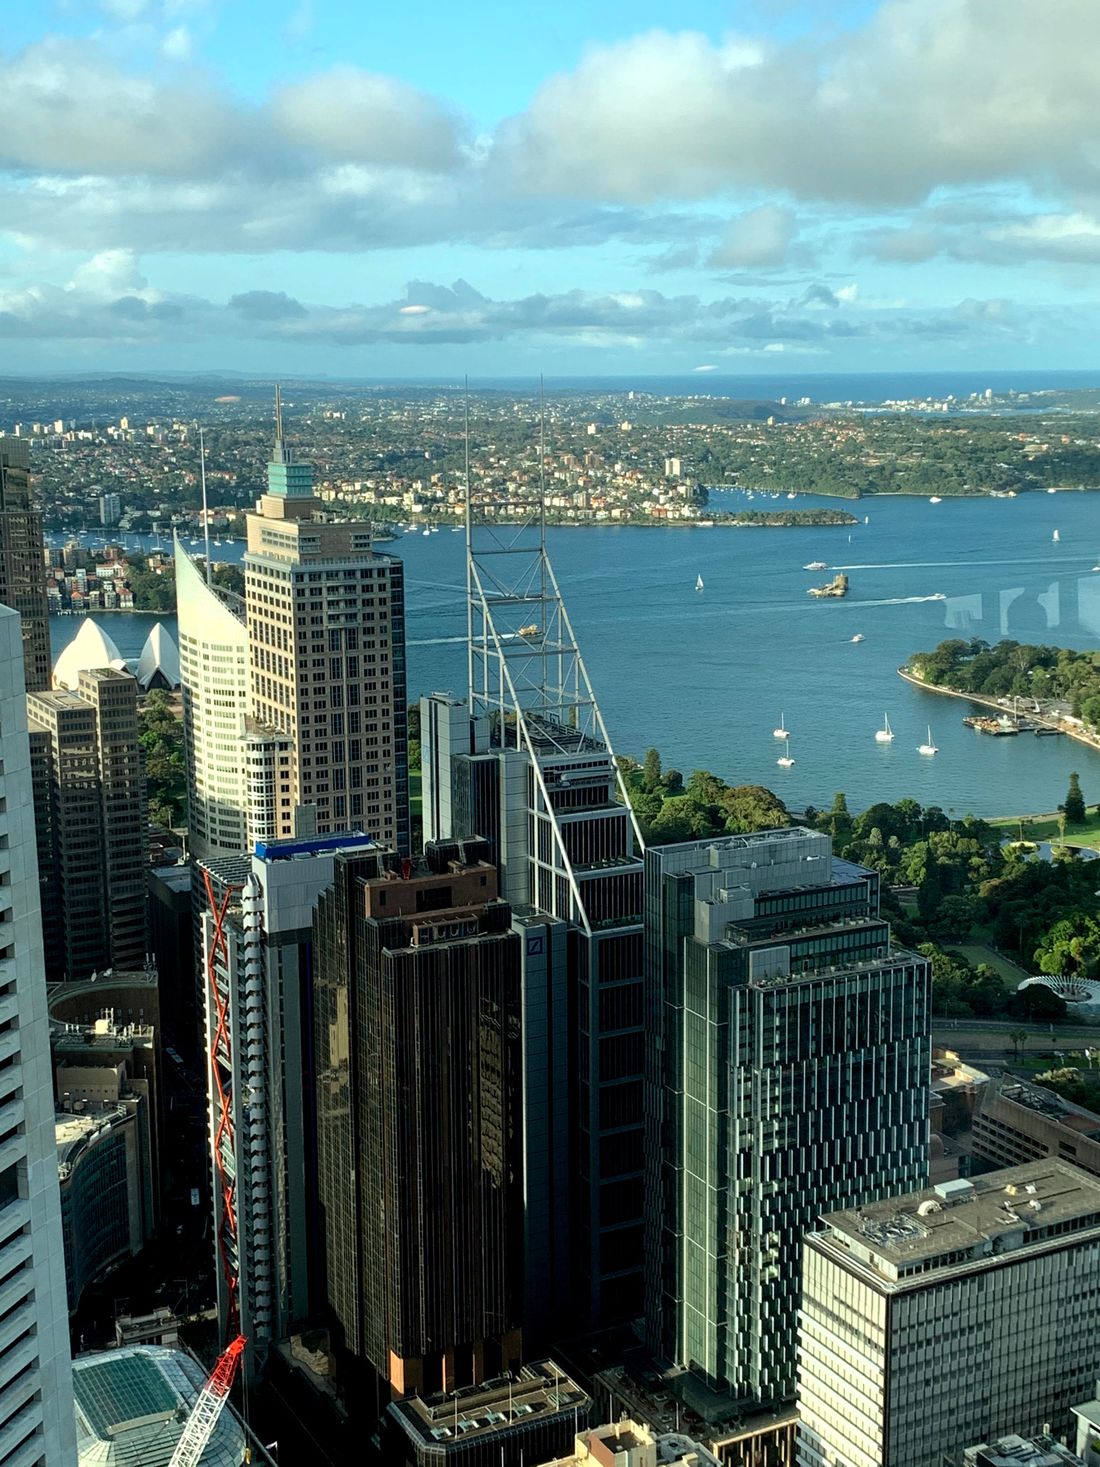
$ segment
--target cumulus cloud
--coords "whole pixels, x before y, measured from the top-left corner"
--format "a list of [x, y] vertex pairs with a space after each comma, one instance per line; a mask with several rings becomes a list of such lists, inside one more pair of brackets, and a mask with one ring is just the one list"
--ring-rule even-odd
[[886, 0], [860, 28], [845, 28], [826, 39], [730, 50], [698, 34], [654, 32], [590, 51], [574, 70], [546, 81], [523, 114], [511, 120], [498, 135], [498, 154], [519, 185], [530, 190], [631, 200], [698, 197], [729, 187], [778, 187], [802, 198], [877, 203], [917, 202], [938, 185], [1011, 178], [1070, 187], [1100, 183], [1100, 158], [1093, 141], [1100, 125], [1100, 11], [1092, 0], [1054, 0], [1039, 8], [1030, 0], [1000, 0], [993, 25], [988, 0]]
[[178, 177], [221, 168], [234, 150], [244, 147], [250, 124], [246, 115], [197, 76], [167, 84], [123, 74], [95, 45], [49, 38], [15, 56], [3, 58], [4, 85], [0, 88], [0, 167], [65, 175], [148, 174]]
[[797, 219], [792, 209], [768, 204], [749, 211], [731, 221], [707, 262], [714, 268], [772, 268], [785, 264], [797, 230]]
[[351, 65], [339, 65], [282, 88], [271, 102], [274, 121], [289, 142], [306, 145], [328, 158], [439, 171], [446, 171], [457, 164], [462, 128], [456, 113], [425, 93], [391, 77], [369, 73]]
[[859, 307], [826, 291], [765, 303], [751, 296], [726, 295], [713, 299], [635, 288], [613, 291], [578, 289], [501, 299], [492, 297], [461, 278], [449, 285], [426, 280], [409, 281], [402, 298], [376, 303], [312, 304], [280, 291], [249, 291], [222, 301], [160, 291], [148, 285], [136, 260], [114, 252], [88, 260], [65, 287], [42, 285], [0, 290], [0, 337], [152, 345], [200, 340], [262, 341], [289, 350], [312, 345], [351, 348], [384, 344], [430, 347], [511, 341], [530, 344], [579, 343], [595, 348], [658, 348], [699, 354], [711, 362], [718, 356], [786, 351], [824, 356], [855, 341], [872, 350], [916, 339], [950, 342], [959, 347], [1030, 340], [1036, 328], [1032, 315], [1004, 299], [966, 300], [947, 310], [925, 312]]
[[966, 262], [1017, 268], [1035, 261], [1067, 266], [1100, 266], [1100, 217], [1083, 212], [1038, 214], [1027, 218], [1018, 213], [997, 219], [988, 216], [980, 225], [954, 219], [949, 211], [928, 211], [903, 226], [867, 231], [860, 246], [871, 257], [886, 262], [921, 263], [940, 257]]

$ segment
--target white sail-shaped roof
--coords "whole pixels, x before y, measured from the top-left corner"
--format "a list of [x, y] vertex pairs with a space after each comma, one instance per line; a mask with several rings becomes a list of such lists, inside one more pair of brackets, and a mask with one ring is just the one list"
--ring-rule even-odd
[[148, 691], [150, 687], [174, 689], [180, 685], [180, 663], [178, 647], [163, 622], [157, 622], [152, 629], [144, 645], [137, 664], [136, 675], [142, 691]]
[[58, 657], [53, 670], [53, 684], [55, 688], [74, 691], [78, 688], [79, 674], [83, 671], [108, 667], [126, 669], [126, 663], [114, 641], [100, 626], [89, 618], [85, 620], [77, 635]]

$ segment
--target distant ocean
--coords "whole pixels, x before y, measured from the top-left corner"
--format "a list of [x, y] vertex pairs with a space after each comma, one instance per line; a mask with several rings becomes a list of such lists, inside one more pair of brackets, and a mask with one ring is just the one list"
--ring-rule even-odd
[[[1100, 367], [1093, 371], [1048, 371], [1028, 369], [989, 372], [952, 370], [905, 372], [763, 374], [726, 374], [718, 372], [700, 372], [678, 375], [584, 377], [580, 376], [547, 377], [546, 386], [549, 391], [620, 392], [635, 391], [662, 396], [708, 396], [747, 399], [809, 398], [815, 402], [877, 402], [952, 395], [962, 399], [991, 388], [995, 394], [1100, 388]], [[524, 390], [531, 382], [513, 378], [479, 378], [471, 382], [471, 389]]]

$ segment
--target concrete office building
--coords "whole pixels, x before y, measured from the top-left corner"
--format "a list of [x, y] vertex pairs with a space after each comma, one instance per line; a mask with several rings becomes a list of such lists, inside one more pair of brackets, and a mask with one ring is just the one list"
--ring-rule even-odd
[[114, 493], [104, 493], [99, 496], [98, 502], [99, 520], [101, 526], [110, 527], [117, 525], [121, 514], [122, 504], [120, 496]]
[[137, 684], [131, 675], [108, 668], [80, 671], [77, 690], [33, 693], [27, 697], [42, 903], [52, 916], [45, 928], [47, 977], [52, 980], [80, 980], [103, 968], [134, 969], [144, 964], [147, 944], [145, 877], [147, 819], [137, 711]]
[[[566, 1450], [589, 1420], [592, 1398], [554, 1360], [538, 1360], [472, 1388], [397, 1401], [389, 1405], [383, 1419], [383, 1448], [387, 1463], [418, 1467], [445, 1467], [452, 1462], [463, 1467], [499, 1467], [499, 1463], [533, 1463]], [[594, 1458], [606, 1467], [635, 1467], [627, 1458]]]
[[1092, 1391], [1100, 1340], [1100, 1181], [1063, 1161], [1048, 1159], [830, 1214], [805, 1243], [799, 1375], [799, 1467], [938, 1467], [965, 1443], [989, 1442], [1007, 1433], [1069, 1435], [1075, 1406]]
[[51, 664], [42, 513], [35, 508], [30, 484], [29, 445], [13, 437], [0, 436], [0, 604], [12, 608], [20, 615], [26, 691], [46, 690], [49, 686]]
[[152, 1026], [135, 1022], [119, 1023], [110, 1012], [90, 1024], [51, 1022], [51, 1044], [56, 1100], [59, 1111], [69, 1113], [113, 1107], [131, 1101], [137, 1102], [138, 1164], [147, 1196], [140, 1205], [154, 1227], [160, 1208], [160, 1146], [164, 1128], [158, 1036]]
[[368, 1365], [397, 1394], [425, 1394], [486, 1381], [521, 1361], [523, 1288], [523, 1211], [519, 937], [510, 930], [510, 908], [497, 897], [497, 870], [483, 859], [486, 843], [428, 845], [423, 869], [367, 871], [354, 856], [338, 855], [333, 885], [317, 906], [315, 1005], [318, 1170], [327, 1300], [347, 1392]]
[[889, 926], [879, 913], [879, 875], [833, 857], [829, 837], [810, 829], [790, 828], [652, 849], [646, 852], [646, 967], [652, 1048], [649, 1090], [648, 1343], [658, 1357], [692, 1369], [710, 1386], [747, 1406], [775, 1405], [794, 1396], [802, 1238], [823, 1211], [903, 1192], [926, 1181], [928, 1161], [928, 1075], [930, 1060], [930, 974], [927, 960], [893, 947]]
[[962, 1455], [962, 1467], [1085, 1467], [1082, 1457], [1048, 1435], [1027, 1439], [1013, 1434], [989, 1443], [982, 1443], [966, 1449]]
[[1053, 1155], [1072, 1163], [1093, 1174], [1100, 1175], [1100, 1116], [1063, 1098], [1050, 1090], [1024, 1082], [1008, 1074], [991, 1078], [985, 1087], [971, 1125], [971, 1148], [973, 1157], [1003, 1168]]
[[45, 985], [24, 678], [24, 642], [17, 613], [0, 607], [0, 920], [0, 1004], [5, 1032], [0, 1036], [0, 1115], [4, 1119], [0, 1155], [0, 1301], [5, 1325], [0, 1337], [0, 1464], [4, 1467], [51, 1467], [72, 1462], [75, 1454], [71, 1373]]
[[281, 409], [277, 393], [275, 441], [266, 491], [247, 520], [248, 549], [243, 561], [249, 662], [249, 700], [252, 716], [291, 741], [289, 796], [279, 795], [275, 836], [306, 838], [361, 827], [385, 845], [407, 854], [409, 835], [403, 562], [372, 551], [370, 527], [363, 522], [330, 522], [313, 494], [311, 466], [297, 461], [283, 437]]
[[222, 1334], [237, 1326], [249, 1339], [244, 1365], [250, 1376], [262, 1366], [271, 1344], [303, 1325], [320, 1301], [314, 1297], [318, 1268], [313, 1173], [313, 910], [319, 895], [331, 885], [338, 853], [366, 861], [372, 874], [377, 868], [377, 846], [366, 836], [345, 833], [303, 842], [259, 842], [254, 855], [211, 860], [198, 869], [211, 883], [202, 920], [205, 960], [205, 1029], [208, 1060], [212, 1181], [219, 1262], [217, 1278]]

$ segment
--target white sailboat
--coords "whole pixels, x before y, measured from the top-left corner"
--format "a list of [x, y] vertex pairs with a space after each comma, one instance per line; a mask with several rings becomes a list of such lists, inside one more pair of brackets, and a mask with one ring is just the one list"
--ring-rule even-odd
[[888, 715], [884, 715], [884, 727], [876, 731], [875, 736], [875, 740], [882, 743], [887, 743], [892, 742], [894, 738], [894, 734], [890, 727]]
[[773, 737], [785, 740], [789, 738], [789, 731], [786, 729], [784, 716], [781, 712], [780, 725], [773, 730]]
[[1052, 541], [1057, 544], [1060, 540], [1060, 535], [1059, 530], [1055, 529], [1052, 535]]
[[789, 738], [785, 743], [785, 751], [783, 755], [777, 759], [777, 765], [784, 768], [788, 768], [794, 766], [795, 760], [790, 756], [789, 749]]
[[704, 583], [701, 574], [696, 577], [697, 578], [695, 586], [696, 591], [702, 591], [704, 588]]
[[938, 753], [938, 747], [934, 743], [929, 725], [927, 728], [927, 741], [918, 747], [918, 752], [922, 755], [926, 755], [930, 756]]

